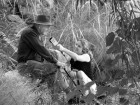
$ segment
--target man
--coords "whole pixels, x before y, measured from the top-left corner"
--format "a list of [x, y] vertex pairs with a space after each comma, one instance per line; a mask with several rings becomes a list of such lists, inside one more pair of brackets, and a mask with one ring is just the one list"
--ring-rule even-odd
[[19, 42], [17, 56], [18, 65], [17, 68], [18, 69], [20, 74], [23, 75], [30, 74], [30, 75], [35, 77], [36, 78], [43, 78], [43, 76], [49, 77], [47, 76], [51, 75], [55, 74], [55, 73], [58, 68], [58, 66], [63, 66], [63, 63], [60, 62], [55, 59], [51, 54], [48, 49], [44, 47], [43, 43], [40, 39], [40, 36], [44, 34], [52, 24], [51, 22], [50, 24], [50, 17], [48, 16], [42, 15], [38, 15], [35, 19], [35, 21], [33, 21], [32, 26], [30, 26], [26, 28], [21, 32], [21, 36]]

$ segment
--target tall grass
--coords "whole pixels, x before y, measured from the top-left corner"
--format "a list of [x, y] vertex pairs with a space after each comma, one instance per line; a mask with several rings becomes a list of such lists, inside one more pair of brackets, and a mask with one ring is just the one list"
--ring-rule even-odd
[[[105, 52], [105, 42], [104, 38], [108, 33], [109, 27], [107, 22], [108, 18], [108, 15], [105, 15], [108, 10], [108, 8], [106, 8], [106, 12], [103, 8], [101, 11], [97, 4], [97, 2], [93, 1], [91, 2], [92, 4], [88, 1], [83, 4], [79, 4], [79, 6], [77, 9], [76, 5], [76, 1], [72, 0], [68, 0], [67, 2], [64, 2], [53, 5], [53, 7], [49, 8], [49, 9], [45, 7], [41, 7], [42, 3], [40, 2], [39, 1], [40, 7], [39, 9], [44, 9], [42, 10], [38, 10], [37, 3], [39, 2], [32, 0], [26, 0], [26, 9], [28, 13], [30, 12], [33, 16], [35, 19], [35, 15], [40, 14], [45, 8], [45, 10], [44, 14], [48, 13], [50, 14], [52, 18], [52, 22], [54, 22], [55, 26], [56, 27], [52, 27], [49, 33], [46, 37], [54, 36], [60, 43], [69, 49], [74, 51], [75, 43], [79, 38], [84, 38], [88, 40], [88, 41], [96, 46], [96, 50], [94, 52], [96, 65], [98, 66], [97, 64], [103, 56]], [[17, 71], [10, 71], [6, 73], [5, 73], [2, 79], [2, 81], [4, 81], [0, 91], [5, 93], [1, 93], [2, 95], [0, 102], [5, 105], [10, 103], [14, 105], [21, 105], [24, 103], [33, 105], [37, 103], [35, 102], [40, 102], [43, 98], [45, 104], [49, 104], [49, 101], [51, 104], [51, 98], [50, 94], [45, 94], [50, 92], [49, 91], [45, 85], [46, 90], [41, 91], [43, 92], [37, 92], [32, 90], [35, 90], [35, 85], [31, 83], [28, 79], [24, 78], [17, 73]], [[11, 39], [8, 36], [10, 32], [7, 32], [7, 30], [3, 32], [6, 33], [7, 38], [9, 38], [11, 43]], [[53, 16], [55, 13], [57, 17], [53, 18]], [[19, 24], [15, 24], [12, 26], [19, 26]], [[16, 34], [19, 30], [16, 33], [14, 29], [12, 31], [14, 30], [14, 34]], [[2, 4], [6, 4], [4, 0]], [[8, 3], [12, 1], [8, 0]], [[11, 26], [7, 28], [11, 29]], [[16, 0], [14, 0], [15, 4]]]
[[15, 71], [10, 71], [5, 73], [1, 73], [2, 77], [1, 75], [0, 82], [1, 80], [0, 89], [0, 104], [3, 105], [29, 105], [27, 104], [32, 105], [38, 105], [40, 103], [49, 105], [49, 104], [51, 105], [51, 97], [49, 91], [47, 87], [47, 84], [41, 87], [45, 89], [40, 90], [42, 89], [37, 88], [35, 83], [31, 83], [30, 79], [28, 79], [24, 77], [20, 76], [17, 70], [13, 70]]
[[[113, 4], [114, 2], [113, 0], [104, 3], [104, 6], [99, 6], [98, 1], [92, 0], [82, 0], [69, 0], [55, 0], [54, 2], [50, 2], [50, 0], [44, 0], [43, 2], [40, 0], [24, 0], [26, 6], [25, 10], [29, 13], [35, 18], [35, 15], [40, 14], [48, 14], [51, 16], [51, 20], [55, 25], [55, 27], [50, 28], [49, 32], [50, 33], [46, 35], [46, 39], [48, 37], [54, 36], [59, 42], [60, 43], [69, 49], [74, 51], [75, 43], [79, 38], [84, 38], [88, 40], [88, 41], [96, 46], [96, 50], [94, 51], [93, 52], [95, 56], [95, 61], [98, 68], [99, 72], [101, 72], [98, 66], [98, 62], [102, 61], [103, 58], [106, 53], [106, 45], [105, 38], [108, 34], [109, 33], [113, 31], [114, 32], [119, 27], [115, 24], [117, 20], [119, 20], [122, 14], [119, 14], [121, 11], [119, 3], [118, 4], [119, 0], [116, 0], [117, 5]], [[20, 76], [17, 72], [18, 71], [12, 71], [6, 73], [6, 74], [2, 73], [2, 79], [1, 77], [2, 83], [0, 88], [1, 90], [0, 91], [3, 96], [8, 96], [5, 98], [6, 97], [1, 97], [0, 102], [4, 103], [4, 102], [8, 103], [8, 101], [12, 102], [15, 105], [15, 104], [19, 105], [24, 102], [27, 103], [35, 104], [36, 100], [40, 99], [39, 101], [40, 101], [42, 96], [49, 92], [46, 85], [46, 88], [45, 93], [40, 93], [36, 95], [35, 96], [36, 93], [31, 91], [34, 90], [35, 85], [30, 83], [30, 80], [27, 79]], [[128, 11], [123, 11], [123, 13], [127, 13], [127, 16], [130, 16], [129, 18], [133, 19], [133, 18], [138, 16], [139, 10], [138, 2], [132, 1], [131, 2], [133, 3], [128, 3], [129, 5]], [[11, 37], [8, 35], [12, 33], [6, 30], [11, 28], [8, 21], [4, 18], [3, 17], [5, 23], [1, 30], [5, 35], [7, 39], [7, 41], [11, 43]], [[130, 10], [136, 10], [137, 14], [134, 13], [132, 18], [129, 14]], [[51, 99], [49, 93], [45, 99], [45, 100], [49, 102], [51, 101]], [[51, 47], [48, 41], [44, 40], [46, 47]], [[1, 0], [4, 6], [6, 3], [6, 1], [11, 2], [11, 0]], [[20, 3], [19, 2], [23, 3], [23, 1], [21, 0], [14, 0], [12, 1]], [[17, 26], [18, 28], [21, 25], [12, 23], [13, 27]], [[15, 31], [15, 28], [11, 29], [14, 30], [14, 34], [15, 34], [20, 31], [19, 30]], [[44, 2], [49, 2], [47, 3], [51, 6], [48, 7], [46, 6]], [[115, 98], [114, 101], [118, 102], [117, 98]], [[20, 101], [17, 101], [20, 96]], [[3, 16], [7, 15], [8, 14], [4, 14]], [[135, 9], [133, 8], [135, 5]], [[12, 85], [15, 84], [17, 85]]]
[[[65, 103], [66, 99], [66, 95], [62, 92], [61, 92], [62, 90], [60, 86], [59, 88], [60, 84], [57, 84], [57, 79], [59, 79], [59, 75], [55, 76], [58, 78], [52, 78], [55, 80], [46, 79], [46, 82], [38, 86], [39, 82], [40, 82], [38, 79], [33, 81], [30, 77], [21, 76], [18, 71], [18, 70], [6, 71], [2, 68], [0, 70], [0, 104], [3, 105], [45, 105], [60, 104], [60, 105]], [[53, 50], [49, 50], [51, 51], [53, 56], [62, 62], [65, 62], [66, 60], [64, 56], [58, 51]], [[52, 81], [54, 82], [51, 82]], [[50, 84], [51, 83], [53, 84]]]

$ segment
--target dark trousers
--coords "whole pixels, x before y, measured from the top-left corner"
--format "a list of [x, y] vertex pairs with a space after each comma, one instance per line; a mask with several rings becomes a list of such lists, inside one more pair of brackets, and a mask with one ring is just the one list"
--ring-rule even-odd
[[59, 67], [52, 63], [46, 61], [44, 62], [40, 62], [33, 60], [29, 60], [25, 63], [20, 63], [17, 65], [17, 69], [22, 76], [29, 77], [33, 79], [33, 80], [38, 79], [50, 79], [46, 81], [52, 82], [48, 84], [52, 84], [53, 83], [55, 79], [56, 73], [58, 71]]
[[30, 60], [25, 63], [20, 63], [17, 65], [17, 69], [22, 76], [31, 77], [33, 79], [44, 79], [48, 80], [46, 81], [50, 83], [47, 84], [54, 84], [52, 83], [57, 82], [58, 85], [63, 89], [65, 89], [69, 87], [69, 83], [68, 81], [67, 74], [65, 72], [61, 72], [60, 68], [54, 64], [50, 63], [45, 61], [46, 62], [40, 62], [32, 60]]

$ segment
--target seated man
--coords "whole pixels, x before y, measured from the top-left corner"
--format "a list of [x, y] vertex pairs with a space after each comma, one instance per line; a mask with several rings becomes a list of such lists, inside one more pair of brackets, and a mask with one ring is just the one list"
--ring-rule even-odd
[[[55, 59], [51, 54], [48, 49], [44, 47], [43, 43], [40, 39], [40, 36], [45, 34], [49, 28], [49, 27], [53, 25], [49, 22], [50, 18], [49, 16], [42, 15], [38, 15], [35, 20], [36, 21], [31, 22], [31, 25], [30, 25], [21, 32], [21, 36], [19, 42], [17, 56], [18, 65], [17, 68], [18, 69], [20, 74], [22, 75], [31, 74], [35, 74], [32, 76], [36, 76], [42, 78], [43, 75], [46, 75], [48, 77], [49, 74], [55, 74], [56, 70], [57, 70], [58, 66], [62, 66], [63, 64]], [[46, 62], [48, 63], [45, 63]]]

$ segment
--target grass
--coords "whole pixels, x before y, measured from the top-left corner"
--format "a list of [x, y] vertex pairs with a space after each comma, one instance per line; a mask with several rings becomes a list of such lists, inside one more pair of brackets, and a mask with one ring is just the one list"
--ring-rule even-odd
[[[102, 30], [102, 24], [100, 20], [100, 18], [101, 18], [99, 9], [96, 3], [92, 2], [96, 7], [94, 12], [93, 10], [88, 7], [89, 5], [89, 1], [85, 6], [84, 4], [82, 8], [79, 12], [74, 9], [75, 7], [74, 2], [69, 0], [65, 5], [66, 6], [58, 5], [62, 7], [60, 12], [59, 10], [61, 8], [57, 7], [55, 8], [59, 8], [53, 12], [57, 13], [57, 17], [55, 19], [55, 23], [56, 27], [52, 28], [49, 35], [53, 35], [58, 41], [66, 47], [72, 50], [74, 46], [73, 42], [79, 39], [77, 38], [83, 37], [90, 41], [91, 43], [96, 45], [97, 51], [100, 52], [100, 57], [102, 58], [101, 54], [102, 56], [104, 46], [102, 46], [104, 41], [104, 37], [102, 33], [108, 33], [103, 31], [105, 31], [106, 30]], [[33, 105], [37, 105], [37, 102], [43, 102], [48, 105], [50, 104], [51, 105], [52, 104], [52, 100], [55, 100], [55, 103], [61, 104], [59, 105], [65, 104], [65, 101], [63, 97], [63, 93], [61, 94], [50, 93], [50, 89], [49, 91], [47, 84], [44, 86], [42, 91], [39, 90], [41, 89], [36, 88], [36, 84], [32, 83], [31, 82], [30, 80], [19, 75], [15, 69], [14, 71], [10, 71], [5, 73], [2, 73], [3, 76], [0, 80], [4, 81], [0, 87], [1, 97], [0, 102], [4, 105], [21, 105], [24, 103]], [[12, 39], [16, 39], [18, 38], [14, 35], [19, 31], [21, 27], [19, 24], [11, 23], [12, 27], [8, 27], [9, 24], [5, 21], [7, 29], [9, 29], [9, 31], [5, 29], [5, 28], [0, 31], [4, 31], [6, 35], [6, 36], [10, 41], [12, 45], [14, 42], [15, 48], [16, 46], [15, 41], [13, 42], [12, 41]], [[33, 0], [29, 3], [30, 2], [26, 0], [27, 3], [32, 5], [32, 10], [35, 16], [36, 12], [37, 14], [36, 6]], [[8, 37], [11, 35], [9, 34], [14, 34], [13, 37]], [[18, 30], [14, 27], [19, 27], [19, 29]], [[56, 89], [58, 90], [58, 88], [56, 85]], [[29, 8], [27, 8], [28, 12]], [[50, 96], [55, 96], [53, 97]]]
[[23, 105], [24, 103], [28, 103], [32, 105], [33, 104], [38, 103], [39, 99], [43, 99], [44, 103], [46, 104], [51, 101], [51, 97], [49, 93], [49, 89], [48, 89], [47, 85], [42, 86], [43, 89], [42, 90], [37, 88], [35, 83], [30, 83], [32, 82], [28, 79], [19, 75], [17, 71], [18, 70], [13, 70], [15, 71], [10, 71], [6, 73], [4, 73], [0, 80], [1, 80], [0, 92], [1, 96], [0, 97], [0, 101], [1, 105]]
[[[112, 4], [106, 3], [104, 7], [102, 9], [95, 1], [91, 0], [91, 5], [89, 1], [88, 1], [83, 4], [79, 3], [77, 9], [75, 4], [77, 0], [73, 1], [69, 0], [68, 1], [64, 0], [54, 5], [49, 6], [51, 7], [49, 8], [44, 7], [42, 8], [46, 11], [43, 13], [50, 13], [52, 20], [54, 23], [56, 27], [51, 28], [49, 33], [45, 38], [51, 37], [52, 36], [56, 38], [60, 43], [66, 47], [71, 50], [73, 50], [74, 46], [74, 42], [80, 38], [84, 38], [88, 40], [92, 44], [96, 45], [96, 50], [94, 53], [97, 55], [95, 60], [97, 60], [96, 65], [99, 59], [100, 60], [106, 55], [106, 51], [105, 38], [108, 33], [116, 30], [115, 20], [117, 19], [117, 15], [115, 13], [114, 15], [110, 14]], [[56, 83], [53, 88], [49, 90], [47, 83], [39, 88], [36, 87], [36, 81], [32, 83], [30, 79], [28, 78], [23, 77], [18, 74], [16, 70], [10, 71], [7, 70], [7, 65], [6, 60], [1, 59], [2, 63], [5, 64], [5, 69], [1, 69], [0, 72], [0, 104], [5, 105], [23, 105], [24, 102], [25, 104], [26, 105], [41, 105], [41, 103], [43, 103], [47, 105], [66, 105], [65, 100], [65, 95], [58, 86]], [[16, 34], [19, 33], [19, 32], [22, 27], [23, 26], [18, 23], [13, 22], [9, 22], [5, 16], [8, 15], [6, 12], [2, 12], [0, 23], [1, 23], [0, 29], [5, 35], [9, 44], [15, 47], [16, 50], [19, 35], [17, 38]], [[134, 88], [130, 88], [130, 90], [127, 95], [119, 97], [118, 93], [112, 96], [108, 96], [105, 100], [100, 100], [106, 105], [115, 105], [126, 104], [128, 99], [131, 105], [135, 105], [135, 102], [131, 100], [139, 101], [139, 96], [134, 96], [134, 92], [139, 93], [136, 87]], [[25, 0], [28, 5], [27, 8], [23, 8], [29, 13], [34, 13], [31, 15], [35, 16], [38, 12], [36, 5], [37, 2], [32, 0]], [[51, 45], [45, 40], [46, 47], [50, 47], [51, 49]], [[6, 50], [8, 52], [5, 54], [12, 56], [9, 53], [10, 50]], [[5, 4], [6, 0], [2, 0], [3, 4]], [[120, 101], [120, 98], [124, 98], [125, 97], [126, 100], [122, 99]], [[134, 89], [136, 91], [130, 91]], [[42, 5], [41, 1], [39, 3]], [[60, 56], [59, 54], [56, 56]], [[7, 0], [8, 1], [10, 2], [10, 0]], [[28, 6], [31, 5], [31, 7]], [[55, 18], [52, 17], [55, 16]]]

